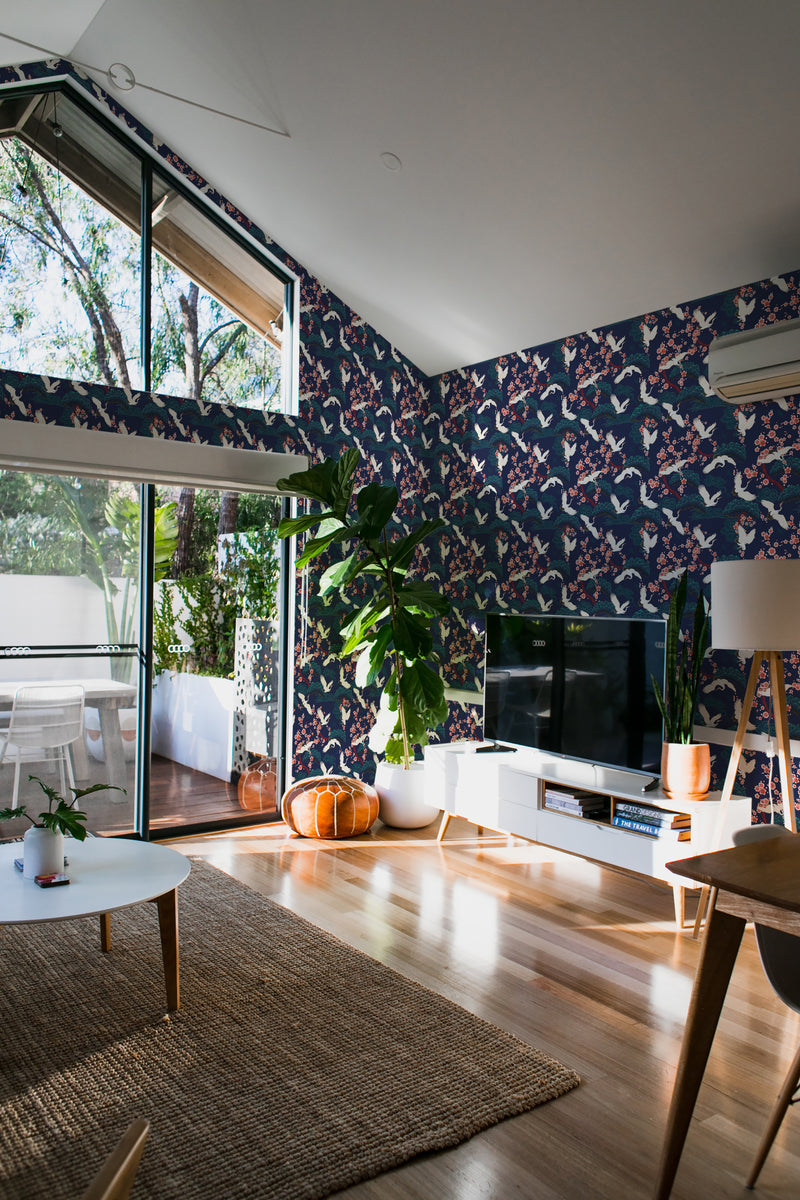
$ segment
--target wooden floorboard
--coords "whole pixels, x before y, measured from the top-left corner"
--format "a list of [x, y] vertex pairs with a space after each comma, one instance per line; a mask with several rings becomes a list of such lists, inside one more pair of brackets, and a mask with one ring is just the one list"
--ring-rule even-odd
[[[424, 831], [390, 831], [378, 823], [368, 835], [351, 841], [323, 842], [296, 838], [281, 824], [172, 842], [186, 852], [202, 857], [338, 937], [563, 1061], [581, 1073], [582, 1085], [568, 1096], [484, 1132], [452, 1151], [426, 1157], [340, 1194], [348, 1200], [510, 1200], [597, 1200], [639, 1200], [651, 1196], [699, 946], [689, 932], [676, 932], [669, 888], [520, 841], [496, 836], [478, 838], [473, 826], [453, 820], [443, 845], [435, 842], [436, 825]], [[741, 1200], [754, 1194], [766, 1200], [800, 1195], [800, 1115], [790, 1111], [753, 1194], [743, 1184], [771, 1105], [800, 1038], [800, 1019], [777, 1000], [764, 978], [749, 930], [735, 972], [673, 1194], [676, 1200]]]

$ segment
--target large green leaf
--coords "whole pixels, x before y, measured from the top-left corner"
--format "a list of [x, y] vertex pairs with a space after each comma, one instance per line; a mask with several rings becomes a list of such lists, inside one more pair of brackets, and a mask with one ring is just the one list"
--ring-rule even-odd
[[382, 485], [374, 480], [360, 489], [357, 496], [357, 509], [359, 517], [358, 529], [361, 535], [365, 540], [372, 542], [381, 538], [385, 525], [391, 517], [399, 501], [398, 489], [393, 485]]
[[368, 649], [368, 657], [369, 669], [365, 679], [365, 687], [373, 683], [383, 667], [386, 655], [391, 645], [393, 637], [393, 632], [391, 624], [387, 624], [377, 632], [374, 640]]
[[407, 569], [412, 559], [416, 548], [434, 532], [444, 526], [445, 522], [440, 518], [423, 521], [418, 528], [405, 535], [390, 545], [390, 565], [395, 569], [403, 571]]
[[354, 483], [354, 476], [360, 462], [360, 452], [354, 448], [344, 452], [336, 465], [332, 479], [332, 486], [333, 502], [331, 506], [338, 517], [344, 519], [350, 504]]
[[395, 646], [406, 659], [411, 660], [428, 657], [432, 649], [432, 637], [427, 624], [409, 611], [401, 610], [395, 612], [393, 623]]
[[358, 611], [351, 620], [346, 623], [341, 632], [344, 640], [341, 655], [346, 656], [352, 653], [362, 644], [366, 635], [379, 619], [389, 611], [389, 602], [387, 598], [377, 600], [372, 604]]
[[450, 602], [441, 594], [422, 581], [409, 581], [404, 583], [402, 587], [397, 593], [398, 603], [405, 607], [418, 609], [430, 616], [444, 616], [450, 611]]
[[318, 589], [320, 596], [324, 596], [334, 589], [339, 589], [348, 575], [357, 557], [357, 552], [352, 552], [350, 555], [332, 564], [321, 576]]
[[277, 534], [279, 538], [286, 538], [304, 532], [333, 514], [328, 511], [324, 513], [306, 514], [290, 518], [283, 518], [278, 525]]
[[347, 528], [341, 526], [322, 536], [309, 540], [306, 544], [296, 563], [297, 569], [302, 569], [306, 564], [333, 544], [347, 539], [349, 535]]
[[447, 719], [448, 710], [445, 694], [444, 683], [439, 674], [422, 661], [407, 665], [403, 673], [400, 685], [401, 698], [416, 711], [426, 725], [436, 725]]
[[327, 507], [333, 509], [338, 487], [335, 478], [338, 466], [337, 460], [329, 458], [303, 472], [296, 472], [277, 481], [278, 490], [320, 501]]

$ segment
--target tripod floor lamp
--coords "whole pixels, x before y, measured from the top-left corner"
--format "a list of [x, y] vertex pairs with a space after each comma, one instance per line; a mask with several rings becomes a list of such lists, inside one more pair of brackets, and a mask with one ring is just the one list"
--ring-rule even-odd
[[782, 652], [800, 649], [800, 560], [753, 559], [712, 563], [711, 571], [711, 642], [714, 649], [753, 650], [753, 658], [721, 799], [723, 812], [732, 794], [762, 664], [767, 661], [776, 734], [778, 764], [782, 791], [784, 825], [797, 833]]
[[[785, 827], [797, 833], [797, 822], [794, 802], [790, 747], [782, 652], [800, 649], [800, 560], [753, 559], [714, 562], [711, 567], [711, 644], [714, 649], [752, 650], [753, 657], [727, 772], [722, 790], [717, 830], [718, 847], [726, 810], [733, 792], [749, 719], [762, 666], [767, 661], [775, 728]], [[699, 901], [693, 936], [698, 936], [709, 899], [709, 891], [704, 887]]]

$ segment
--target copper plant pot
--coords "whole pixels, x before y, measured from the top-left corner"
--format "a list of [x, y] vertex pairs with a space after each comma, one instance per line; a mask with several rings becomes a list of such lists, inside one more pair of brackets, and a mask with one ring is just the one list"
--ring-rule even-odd
[[710, 752], [708, 743], [663, 743], [661, 765], [662, 791], [671, 799], [677, 801], [692, 801], [703, 800], [707, 795], [710, 783]]

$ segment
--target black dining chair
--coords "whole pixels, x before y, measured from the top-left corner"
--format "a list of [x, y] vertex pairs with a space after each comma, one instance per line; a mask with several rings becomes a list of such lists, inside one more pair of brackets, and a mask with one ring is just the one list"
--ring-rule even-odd
[[[800, 936], [755, 923], [754, 927], [760, 959], [766, 976], [777, 995], [793, 1011], [800, 1013]], [[747, 1188], [753, 1188], [789, 1106], [793, 1103], [800, 1079], [800, 1049], [799, 1047], [771, 1113], [746, 1184]], [[779, 837], [798, 837], [784, 826], [759, 824], [733, 833], [734, 844]]]

